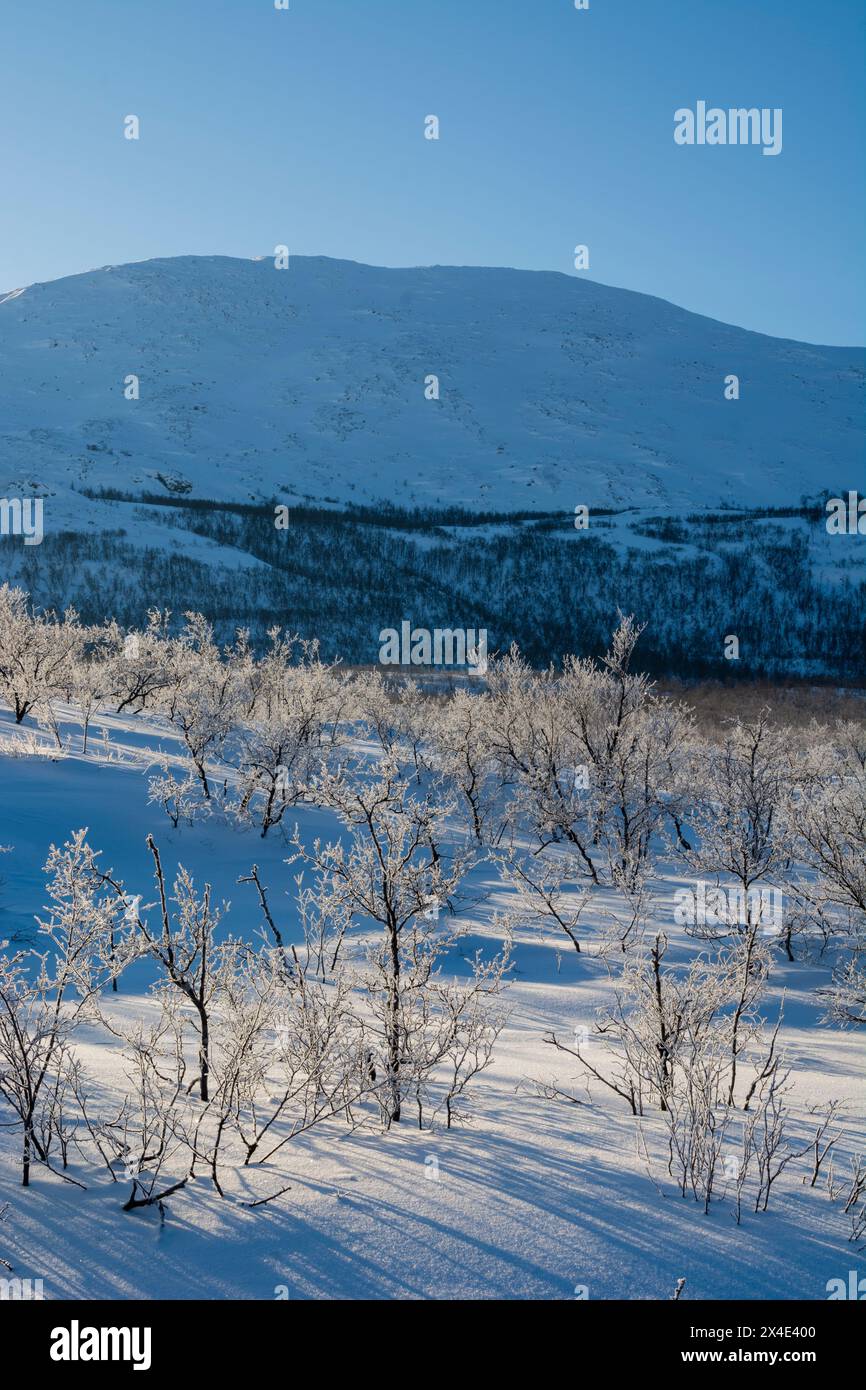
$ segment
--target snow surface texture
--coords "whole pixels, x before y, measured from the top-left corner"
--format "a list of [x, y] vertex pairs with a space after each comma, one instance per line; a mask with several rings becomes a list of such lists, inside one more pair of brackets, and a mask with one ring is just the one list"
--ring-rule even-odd
[[[72, 486], [183, 492], [218, 500], [281, 499], [511, 509], [572, 509], [577, 504], [684, 509], [704, 505], [791, 505], [801, 497], [858, 486], [864, 350], [781, 341], [693, 314], [662, 300], [557, 273], [478, 268], [387, 269], [316, 257], [295, 257], [280, 271], [272, 260], [187, 256], [109, 267], [0, 295], [0, 497], [40, 492], [55, 499], [45, 525], [105, 526], [102, 509], [70, 494]], [[740, 400], [724, 399], [724, 380], [731, 372], [740, 378]], [[140, 378], [140, 400], [124, 399], [124, 380], [132, 373]], [[440, 400], [425, 400], [425, 379], [439, 377]]]
[[[0, 1205], [12, 1204], [0, 1229], [0, 1251], [21, 1278], [43, 1278], [45, 1298], [464, 1298], [573, 1299], [584, 1286], [590, 1299], [668, 1299], [682, 1276], [687, 1299], [825, 1299], [827, 1281], [861, 1265], [839, 1203], [803, 1184], [804, 1165], [792, 1165], [778, 1182], [768, 1213], [746, 1212], [738, 1229], [724, 1200], [705, 1215], [692, 1199], [682, 1200], [664, 1172], [662, 1132], [656, 1114], [636, 1122], [618, 1099], [594, 1085], [590, 1104], [566, 1107], [518, 1093], [530, 1077], [572, 1081], [575, 1069], [542, 1043], [544, 1032], [589, 1024], [611, 987], [601, 962], [528, 928], [518, 935], [510, 1022], [499, 1041], [493, 1066], [474, 1086], [471, 1124], [446, 1132], [419, 1132], [409, 1119], [386, 1134], [329, 1125], [293, 1142], [278, 1176], [293, 1187], [279, 1202], [255, 1211], [218, 1198], [204, 1179], [171, 1199], [164, 1227], [153, 1210], [122, 1214], [129, 1182], [112, 1183], [103, 1169], [75, 1166], [89, 1189], [83, 1193], [37, 1167], [30, 1191], [19, 1188], [20, 1138], [0, 1132]], [[175, 738], [162, 722], [142, 716], [100, 716], [87, 758], [71, 724], [68, 758], [37, 755], [10, 757], [8, 740], [0, 754], [0, 778], [16, 792], [0, 806], [0, 843], [16, 846], [4, 859], [0, 906], [0, 937], [26, 932], [45, 900], [42, 866], [50, 839], [61, 844], [73, 827], [88, 823], [90, 841], [133, 891], [152, 895], [144, 837], [154, 830], [169, 874], [179, 861], [231, 902], [230, 929], [252, 935], [258, 913], [235, 879], [257, 861], [284, 918], [292, 911], [285, 845], [211, 821], [175, 832], [147, 801], [140, 754], [179, 751]], [[797, 1134], [808, 1138], [807, 1106], [836, 1098], [848, 1102], [839, 1171], [852, 1151], [863, 1152], [862, 1039], [821, 1022], [813, 993], [829, 969], [785, 961], [777, 957], [763, 1011], [772, 1018], [785, 994], [784, 1049], [793, 1070]], [[83, 1064], [109, 1098], [122, 1083], [119, 1052], [95, 1029], [77, 1044]], [[668, 933], [677, 958], [686, 961], [699, 949], [673, 925], [672, 898], [683, 879], [668, 875], [658, 881], [657, 923]], [[145, 967], [134, 967], [107, 1012], [128, 1020], [149, 1010]], [[303, 837], [337, 835], [337, 823], [316, 807], [297, 808]], [[489, 912], [508, 896], [501, 890], [474, 917], [470, 944], [492, 945]], [[236, 1189], [246, 1199], [274, 1186], [276, 1172], [266, 1172]], [[31, 741], [4, 712], [0, 718], [2, 739]], [[640, 1123], [653, 1165], [652, 1178], [635, 1146]], [[439, 1181], [428, 1180], [430, 1155], [439, 1159]], [[474, 886], [492, 888], [488, 866]]]

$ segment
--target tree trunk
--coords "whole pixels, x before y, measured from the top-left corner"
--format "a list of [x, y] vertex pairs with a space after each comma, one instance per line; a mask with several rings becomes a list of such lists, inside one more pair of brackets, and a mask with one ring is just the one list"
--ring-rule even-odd
[[203, 1101], [209, 1101], [210, 1095], [207, 1088], [210, 1078], [210, 1030], [207, 1024], [207, 1013], [200, 1007], [199, 1012], [199, 1021], [202, 1034], [199, 1044], [199, 1061], [203, 1071], [199, 1078], [199, 1094]]
[[200, 1064], [201, 1068], [200, 1081], [200, 1099], [206, 1103], [209, 1099], [209, 1031], [207, 1015], [204, 1010], [199, 1009], [201, 1034], [200, 1043]]
[[25, 1121], [23, 1149], [22, 1178], [22, 1187], [29, 1187], [30, 1183], [31, 1155], [32, 1149], [32, 1132], [29, 1121]]
[[398, 932], [393, 924], [388, 927], [391, 962], [391, 978], [389, 985], [386, 1022], [387, 1046], [387, 1069], [390, 1094], [390, 1119], [399, 1123], [401, 1115], [400, 1078], [399, 1079], [400, 1059], [399, 991], [400, 966]]

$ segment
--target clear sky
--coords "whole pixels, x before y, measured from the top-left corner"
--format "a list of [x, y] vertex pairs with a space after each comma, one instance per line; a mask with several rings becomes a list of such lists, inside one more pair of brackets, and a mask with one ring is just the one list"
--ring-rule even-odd
[[[864, 292], [864, 67], [866, 16], [863, 0], [590, 0], [589, 11], [576, 11], [573, 0], [293, 0], [285, 13], [266, 0], [2, 0], [0, 290], [123, 261], [190, 253], [265, 254], [282, 242], [295, 254], [321, 254], [384, 265], [471, 264], [574, 271], [573, 247], [588, 244], [592, 279], [661, 296], [696, 311], [764, 332], [824, 343], [864, 343]], [[676, 146], [674, 111], [702, 100], [711, 106], [783, 108], [783, 150], [775, 158], [752, 146]], [[424, 140], [424, 117], [435, 113], [441, 122], [439, 142]], [[140, 141], [123, 139], [123, 117], [140, 117]]]

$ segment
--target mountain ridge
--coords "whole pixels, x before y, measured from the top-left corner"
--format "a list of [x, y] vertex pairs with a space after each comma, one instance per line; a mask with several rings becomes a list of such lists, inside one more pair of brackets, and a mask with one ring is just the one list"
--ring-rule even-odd
[[[848, 353], [866, 353], [866, 344], [831, 344], [775, 335], [731, 323], [657, 295], [607, 283], [585, 275], [571, 275], [559, 270], [535, 268], [448, 263], [434, 263], [409, 266], [389, 266], [357, 261], [352, 258], [293, 254], [291, 262], [319, 263], [401, 274], [410, 274], [420, 271], [477, 272], [504, 273], [522, 276], [551, 277], [557, 280], [590, 284], [604, 290], [631, 295], [669, 307], [689, 316], [745, 334], [749, 334], [781, 344], [792, 344], [800, 347]], [[226, 253], [182, 253], [174, 256], [155, 256], [127, 262], [110, 263], [0, 291], [0, 305], [32, 289], [43, 288], [103, 272], [130, 269], [141, 266], [164, 265], [179, 262], [230, 262], [260, 264], [274, 259], [271, 255], [237, 256]]]
[[[288, 269], [277, 270], [272, 259], [189, 255], [132, 262], [39, 283], [0, 297], [0, 493], [31, 488], [57, 500], [60, 517], [82, 489], [176, 490], [218, 500], [306, 500], [499, 510], [638, 505], [679, 512], [693, 507], [778, 505], [857, 483], [865, 349], [807, 344], [733, 327], [661, 299], [559, 272], [483, 267], [385, 268], [323, 257], [291, 257]], [[740, 400], [724, 399], [725, 378], [739, 376]], [[426, 399], [433, 377], [438, 378], [439, 399]], [[136, 376], [139, 399], [124, 397]]]

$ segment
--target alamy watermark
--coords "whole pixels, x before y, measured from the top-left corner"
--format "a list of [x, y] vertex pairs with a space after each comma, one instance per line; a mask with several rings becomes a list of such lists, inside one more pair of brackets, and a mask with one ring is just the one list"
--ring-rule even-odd
[[10, 536], [23, 537], [25, 545], [40, 545], [44, 537], [43, 520], [43, 499], [38, 497], [0, 498], [0, 537]]
[[830, 498], [826, 504], [827, 517], [825, 525], [828, 534], [866, 535], [866, 497], [861, 498], [856, 490], [850, 490], [845, 498], [837, 497]]
[[410, 621], [404, 619], [398, 632], [396, 628], [383, 629], [379, 635], [379, 662], [383, 665], [426, 666], [463, 667], [469, 675], [484, 675], [487, 671], [488, 646], [486, 629], [435, 629], [413, 628]]
[[866, 1301], [866, 1278], [859, 1276], [858, 1270], [848, 1270], [847, 1279], [839, 1277], [829, 1279], [825, 1286], [829, 1301], [839, 1300], [856, 1301]]
[[679, 925], [694, 928], [745, 930], [758, 925], [763, 935], [778, 935], [784, 926], [784, 901], [782, 891], [773, 887], [757, 886], [746, 889], [740, 886], [720, 887], [697, 881], [693, 888], [678, 889], [674, 895], [674, 920]]
[[72, 1320], [69, 1327], [59, 1326], [51, 1330], [50, 1360], [57, 1362], [97, 1361], [104, 1362], [131, 1362], [134, 1371], [147, 1370], [151, 1367], [151, 1349], [152, 1331], [150, 1327], [81, 1326], [78, 1320]]
[[5, 1278], [0, 1278], [0, 1301], [44, 1301], [44, 1283], [42, 1278]]
[[782, 150], [782, 108], [728, 108], [708, 107], [706, 101], [698, 100], [694, 111], [689, 108], [678, 108], [674, 114], [674, 141], [680, 145], [762, 145], [762, 155], [778, 155]]

